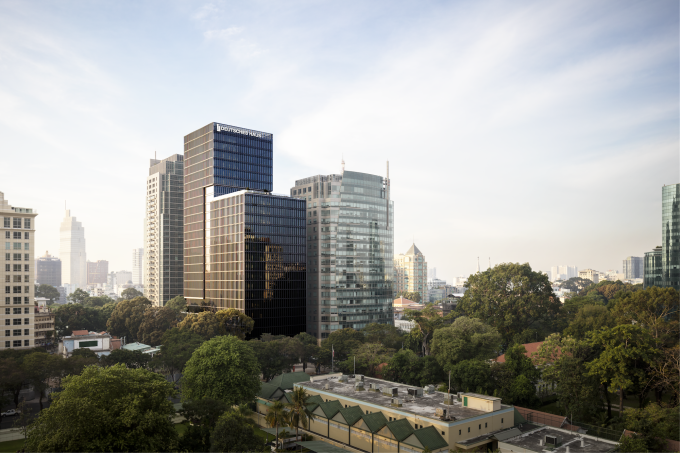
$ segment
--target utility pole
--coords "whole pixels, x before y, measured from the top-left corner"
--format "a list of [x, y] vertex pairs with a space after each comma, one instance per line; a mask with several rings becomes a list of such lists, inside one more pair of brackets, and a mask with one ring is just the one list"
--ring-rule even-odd
[[449, 395], [451, 393], [450, 391], [451, 387], [450, 385], [451, 375], [451, 371], [449, 371], [449, 380], [448, 391]]
[[334, 348], [332, 343], [332, 373], [334, 373]]
[[353, 373], [356, 374], [356, 356], [354, 356], [354, 368]]

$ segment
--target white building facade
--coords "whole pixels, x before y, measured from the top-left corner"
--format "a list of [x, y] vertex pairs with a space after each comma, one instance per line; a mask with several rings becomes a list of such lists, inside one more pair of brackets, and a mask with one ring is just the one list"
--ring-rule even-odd
[[86, 245], [84, 228], [80, 222], [70, 215], [70, 210], [65, 210], [65, 216], [60, 227], [60, 258], [62, 262], [62, 281], [64, 286], [68, 288], [85, 288], [87, 285], [87, 272]]

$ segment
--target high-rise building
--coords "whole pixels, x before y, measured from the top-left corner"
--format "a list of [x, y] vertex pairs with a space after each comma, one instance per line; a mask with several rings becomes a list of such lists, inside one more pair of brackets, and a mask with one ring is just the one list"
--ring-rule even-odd
[[577, 275], [581, 278], [590, 280], [594, 283], [599, 283], [599, 280], [600, 272], [590, 269], [584, 269], [586, 270], [579, 271], [579, 275]]
[[427, 292], [428, 291], [427, 280], [427, 263], [425, 258], [421, 251], [413, 244], [405, 254], [400, 254], [394, 258], [394, 274], [395, 290], [398, 294], [403, 291], [408, 292], [418, 292], [421, 296], [421, 301], [425, 302], [429, 300]]
[[34, 210], [27, 208], [12, 207], [4, 198], [4, 194], [0, 191], [0, 217], [2, 221], [1, 233], [5, 241], [2, 269], [0, 267], [0, 278], [4, 283], [4, 300], [0, 314], [0, 323], [2, 330], [2, 338], [0, 342], [0, 350], [11, 348], [30, 348], [35, 346], [34, 331], [34, 295], [35, 263], [34, 259], [35, 231], [35, 218], [37, 214]]
[[665, 287], [672, 287], [680, 291], [680, 184], [673, 184], [662, 187], [662, 263], [663, 283]]
[[87, 284], [86, 247], [84, 229], [81, 222], [78, 222], [75, 217], [70, 216], [70, 210], [66, 210], [64, 218], [60, 226], [60, 258], [62, 262], [62, 280], [65, 285], [67, 284], [74, 289], [79, 288], [84, 288]]
[[273, 134], [216, 123], [211, 123], [184, 138], [184, 294], [191, 304], [206, 300], [217, 308], [237, 308], [256, 321], [251, 337], [258, 337], [264, 333], [292, 335], [305, 331], [306, 284], [305, 265], [305, 202], [288, 197], [270, 194], [272, 188]]
[[554, 282], [554, 281], [561, 280], [565, 281], [571, 278], [578, 277], [579, 275], [577, 266], [561, 265], [563, 266], [555, 266], [551, 267], [550, 276], [550, 280]]
[[47, 251], [44, 255], [36, 260], [36, 284], [45, 284], [50, 285], [56, 288], [60, 287], [62, 283], [61, 270], [62, 272], [62, 264], [60, 259], [50, 255]]
[[361, 329], [370, 323], [392, 324], [394, 320], [392, 304], [393, 300], [393, 203], [390, 198], [389, 173], [387, 177], [344, 170], [344, 161], [342, 175], [318, 175], [299, 180], [291, 190], [291, 195], [307, 202], [307, 284], [307, 333], [321, 339], [328, 337], [333, 331], [345, 328]]
[[175, 154], [163, 160], [151, 159], [146, 189], [146, 204], [144, 262], [138, 262], [136, 269], [133, 264], [133, 284], [136, 280], [136, 273], [144, 269], [144, 295], [158, 306], [164, 306], [167, 301], [183, 293], [184, 248], [183, 209], [184, 185], [184, 156]]
[[644, 261], [642, 257], [630, 256], [623, 260], [623, 273], [625, 279], [630, 279], [643, 278], [644, 272]]
[[133, 274], [132, 272], [123, 270], [124, 271], [119, 271], [115, 273], [115, 275], [116, 285], [119, 286], [131, 284], [134, 285], [134, 283], [129, 283], [134, 281], [133, 280]]
[[102, 284], [106, 284], [107, 280], [108, 268], [108, 261], [104, 260], [99, 260], [95, 262], [87, 261], [87, 284], [90, 285]]
[[[137, 248], [133, 249], [132, 260], [132, 269], [133, 269], [131, 278], [134, 285], [144, 285], [144, 248]], [[182, 250], [182, 245], [180, 241], [180, 253]], [[179, 263], [184, 263], [181, 259]]]
[[428, 280], [432, 280], [437, 279], [436, 268], [434, 267], [428, 269], [428, 276], [427, 274]]
[[658, 246], [650, 252], [645, 252], [643, 267], [644, 267], [643, 282], [643, 287], [647, 288], [651, 286], [656, 286], [663, 287], [662, 258], [662, 246]]

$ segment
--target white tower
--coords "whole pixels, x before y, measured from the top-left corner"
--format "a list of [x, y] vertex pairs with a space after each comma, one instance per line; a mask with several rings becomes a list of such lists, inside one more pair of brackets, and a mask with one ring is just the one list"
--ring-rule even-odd
[[60, 253], [59, 257], [62, 262], [62, 285], [71, 284], [73, 289], [80, 288], [84, 288], [87, 284], [86, 244], [85, 239], [84, 228], [80, 222], [70, 215], [70, 210], [66, 210], [64, 218], [60, 226]]

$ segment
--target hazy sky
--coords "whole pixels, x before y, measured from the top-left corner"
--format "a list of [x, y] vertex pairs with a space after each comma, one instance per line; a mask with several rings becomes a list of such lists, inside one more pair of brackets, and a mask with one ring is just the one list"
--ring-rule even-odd
[[633, 1], [369, 1], [252, 1], [248, 2], [152, 1], [4, 1], [0, 3], [0, 189], [12, 205], [37, 209], [37, 254], [57, 254], [64, 201], [85, 228], [88, 260], [109, 259], [111, 270], [131, 269], [131, 249], [142, 246], [145, 187], [149, 158], [183, 152], [183, 135], [214, 121], [274, 133], [274, 192], [287, 193], [297, 178], [339, 172], [343, 154], [347, 170], [383, 174], [389, 158], [395, 209], [395, 253], [405, 252], [414, 240], [441, 278], [473, 273], [478, 255], [483, 263], [526, 262], [543, 271], [557, 264], [620, 270], [623, 257], [642, 254], [661, 243], [661, 185], [680, 182], [679, 131], [679, 13], [677, 0]]

